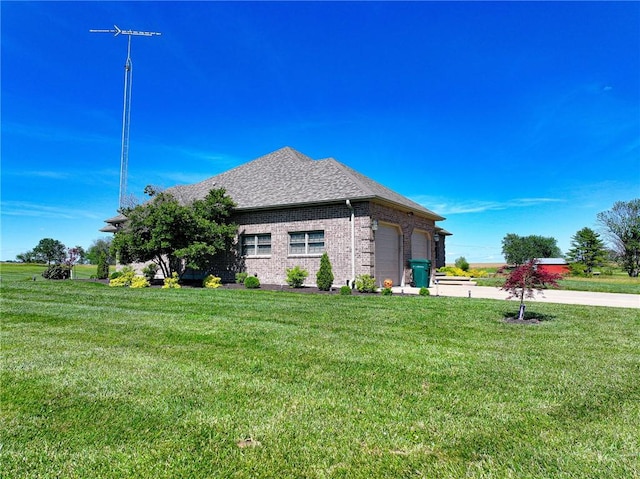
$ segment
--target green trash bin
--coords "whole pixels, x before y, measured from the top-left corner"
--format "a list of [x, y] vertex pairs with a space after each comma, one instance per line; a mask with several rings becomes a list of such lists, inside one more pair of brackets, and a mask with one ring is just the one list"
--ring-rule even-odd
[[427, 259], [410, 259], [409, 264], [412, 271], [412, 278], [413, 276], [412, 286], [420, 288], [425, 287], [429, 287], [430, 282], [431, 268], [431, 261]]

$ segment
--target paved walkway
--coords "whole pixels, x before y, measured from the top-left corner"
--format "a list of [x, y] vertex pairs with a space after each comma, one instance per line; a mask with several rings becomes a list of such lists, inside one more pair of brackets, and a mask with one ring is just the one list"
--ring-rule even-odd
[[[536, 294], [534, 298], [525, 301], [585, 305], [633, 308], [640, 309], [640, 295], [632, 294], [590, 292], [547, 289], [541, 294]], [[469, 285], [440, 285], [429, 287], [430, 295], [435, 296], [464, 297], [507, 300], [508, 293], [496, 287], [488, 287]], [[404, 287], [394, 287], [393, 291], [397, 294], [418, 294], [420, 288]]]

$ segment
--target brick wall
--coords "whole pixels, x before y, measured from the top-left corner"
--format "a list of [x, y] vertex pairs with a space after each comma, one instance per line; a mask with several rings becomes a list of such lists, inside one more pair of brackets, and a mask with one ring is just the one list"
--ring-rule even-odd
[[[244, 271], [259, 278], [264, 284], [286, 284], [286, 269], [299, 266], [309, 272], [305, 285], [315, 285], [321, 254], [309, 255], [289, 255], [289, 233], [324, 230], [325, 248], [331, 262], [334, 276], [334, 286], [344, 285], [352, 279], [351, 230], [351, 210], [344, 202], [324, 205], [273, 210], [237, 212], [231, 220], [239, 224], [238, 235], [271, 234], [271, 254], [263, 257], [242, 257], [235, 252], [229, 252], [221, 261], [215, 274], [221, 276], [224, 281], [233, 281], [236, 271]], [[434, 221], [383, 205], [369, 202], [354, 202], [355, 262], [355, 276], [363, 274], [375, 275], [375, 237], [371, 225], [373, 219], [398, 226], [402, 233], [402, 258], [405, 282], [410, 282], [410, 271], [407, 264], [411, 256], [411, 235], [415, 229], [427, 232], [433, 239]], [[435, 242], [431, 241], [432, 256], [435, 260]], [[140, 271], [144, 264], [135, 264], [135, 268]]]
[[[272, 284], [286, 284], [286, 269], [298, 266], [309, 271], [309, 276], [304, 284], [314, 285], [319, 267], [321, 254], [307, 255], [289, 255], [289, 233], [324, 230], [325, 248], [331, 262], [334, 276], [334, 285], [338, 286], [346, 284], [351, 278], [351, 212], [345, 203], [334, 204], [277, 210], [254, 211], [236, 214], [233, 219], [239, 226], [239, 235], [271, 233], [271, 254], [263, 257], [254, 257], [248, 256], [243, 258], [243, 270], [252, 275], [257, 275], [261, 282]], [[362, 239], [363, 235], [370, 235], [370, 221], [367, 215], [368, 204], [353, 204], [355, 213], [356, 247], [356, 265], [361, 264], [365, 256], [369, 262], [370, 238]], [[356, 274], [362, 274], [363, 268], [357, 268]]]
[[[297, 265], [309, 271], [309, 276], [305, 284], [315, 284], [315, 277], [319, 267], [320, 255], [301, 256], [289, 254], [289, 232], [296, 232], [320, 230], [325, 231], [325, 249], [331, 262], [334, 275], [334, 285], [339, 286], [352, 279], [351, 232], [351, 211], [345, 203], [291, 209], [256, 211], [237, 214], [233, 220], [239, 224], [239, 234], [271, 234], [271, 255], [263, 257], [244, 257], [242, 269], [250, 274], [256, 274], [263, 283], [278, 284], [286, 284], [286, 268], [291, 268]], [[427, 232], [432, 238], [434, 231], [434, 221], [383, 205], [367, 202], [354, 203], [355, 257], [355, 276], [362, 274], [375, 275], [375, 238], [371, 226], [372, 219], [396, 225], [402, 230], [403, 266], [405, 270], [405, 281], [409, 281], [410, 272], [407, 265], [408, 261], [411, 257], [411, 235], [415, 228]], [[432, 253], [430, 257], [435, 258], [435, 243], [431, 241]]]

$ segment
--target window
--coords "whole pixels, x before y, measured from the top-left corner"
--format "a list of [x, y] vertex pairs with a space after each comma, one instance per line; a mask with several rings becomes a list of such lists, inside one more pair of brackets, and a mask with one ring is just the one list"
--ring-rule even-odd
[[311, 232], [297, 232], [289, 234], [289, 255], [307, 255], [322, 254], [324, 251], [324, 231], [313, 231]]
[[259, 234], [255, 235], [243, 235], [241, 239], [242, 253], [243, 256], [263, 256], [271, 254], [271, 234]]

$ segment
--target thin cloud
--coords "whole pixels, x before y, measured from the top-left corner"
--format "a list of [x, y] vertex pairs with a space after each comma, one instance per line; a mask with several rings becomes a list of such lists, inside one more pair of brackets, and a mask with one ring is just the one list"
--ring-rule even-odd
[[418, 203], [442, 215], [452, 215], [459, 214], [480, 213], [488, 211], [499, 211], [514, 208], [523, 208], [537, 206], [542, 204], [559, 203], [565, 201], [557, 198], [517, 198], [504, 201], [490, 201], [474, 200], [458, 202], [450, 202], [446, 200], [422, 196], [411, 198]]
[[35, 203], [19, 201], [7, 201], [2, 203], [2, 211], [3, 215], [39, 218], [66, 219], [88, 218], [91, 219], [101, 219], [93, 210], [87, 210], [68, 208], [61, 206], [51, 206]]

